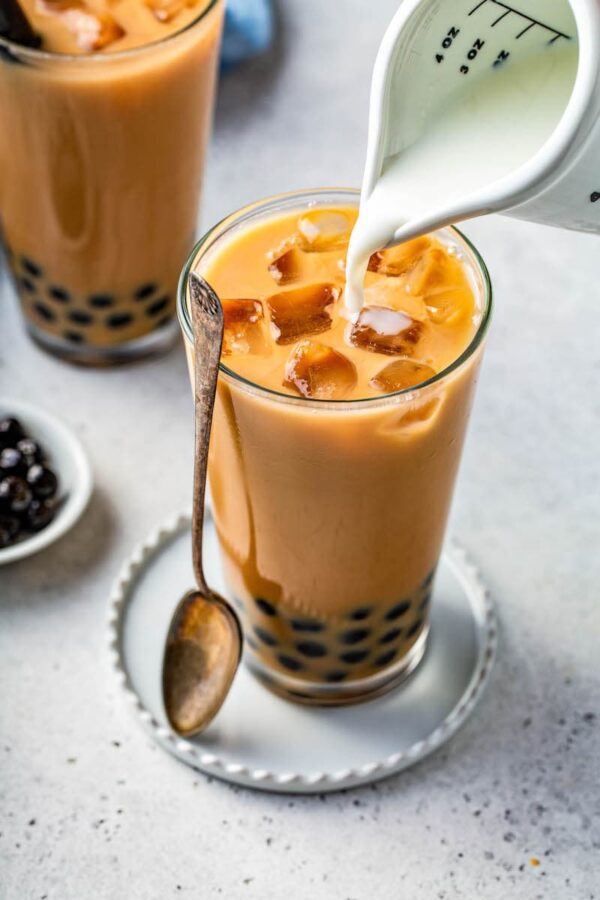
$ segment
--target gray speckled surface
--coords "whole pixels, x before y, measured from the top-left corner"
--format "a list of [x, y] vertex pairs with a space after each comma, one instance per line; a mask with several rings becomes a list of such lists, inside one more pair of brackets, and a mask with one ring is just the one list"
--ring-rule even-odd
[[[4, 900], [213, 897], [367, 900], [374, 897], [558, 900], [599, 898], [600, 816], [599, 510], [600, 458], [598, 240], [493, 217], [465, 227], [487, 257], [496, 287], [496, 313], [453, 515], [453, 529], [479, 562], [496, 598], [502, 626], [500, 658], [490, 687], [477, 713], [450, 745], [418, 768], [377, 786], [321, 799], [270, 797], [210, 782], [164, 755], [129, 717], [110, 676], [104, 645], [104, 615], [108, 589], [124, 555], [164, 516], [188, 504], [191, 480], [192, 410], [182, 353], [119, 371], [75, 371], [41, 354], [25, 339], [6, 283], [0, 305], [0, 387], [2, 394], [30, 400], [61, 414], [83, 438], [93, 461], [98, 486], [91, 507], [72, 534], [38, 556], [0, 571], [0, 897]], [[359, 183], [364, 149], [369, 73], [377, 42], [397, 0], [366, 4], [360, 0], [284, 0], [281, 48], [223, 81], [204, 207], [206, 224], [250, 199], [298, 186]]]

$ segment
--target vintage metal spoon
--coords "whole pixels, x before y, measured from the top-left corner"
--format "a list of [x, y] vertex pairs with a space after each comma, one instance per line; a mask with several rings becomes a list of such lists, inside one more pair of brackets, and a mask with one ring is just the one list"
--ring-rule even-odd
[[206, 582], [203, 570], [202, 555], [204, 504], [208, 451], [223, 333], [223, 312], [218, 298], [212, 289], [202, 278], [192, 273], [189, 278], [195, 350], [195, 454], [192, 532], [193, 562], [197, 588], [186, 594], [175, 610], [167, 636], [163, 661], [163, 699], [168, 720], [174, 731], [183, 736], [192, 736], [204, 730], [219, 710], [228, 693], [240, 660], [242, 648], [242, 631], [236, 614], [228, 602], [212, 591]]

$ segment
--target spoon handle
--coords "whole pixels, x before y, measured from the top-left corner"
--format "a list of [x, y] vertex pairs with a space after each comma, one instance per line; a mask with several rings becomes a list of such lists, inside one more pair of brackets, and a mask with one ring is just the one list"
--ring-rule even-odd
[[0, 11], [0, 36], [23, 46], [36, 48], [40, 46], [41, 40], [34, 30], [18, 0], [2, 0]]
[[204, 505], [209, 445], [224, 327], [223, 312], [218, 296], [206, 281], [195, 273], [189, 275], [189, 286], [194, 334], [195, 364], [195, 444], [194, 487], [192, 525], [192, 548], [194, 572], [199, 589], [208, 597], [212, 593], [206, 583], [203, 568], [202, 556]]

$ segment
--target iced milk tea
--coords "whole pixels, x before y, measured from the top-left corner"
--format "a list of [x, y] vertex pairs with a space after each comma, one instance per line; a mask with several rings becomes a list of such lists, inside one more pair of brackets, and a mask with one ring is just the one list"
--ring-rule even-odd
[[[212, 284], [224, 307], [225, 331], [209, 466], [214, 515], [226, 580], [243, 619], [249, 666], [275, 689], [297, 699], [323, 703], [355, 700], [391, 687], [416, 666], [424, 652], [429, 624], [429, 606], [489, 314], [489, 283], [481, 259], [458, 233], [450, 229], [372, 255], [365, 285], [365, 305], [358, 317], [347, 314], [343, 302], [346, 245], [357, 213], [357, 194], [339, 191], [289, 196], [251, 207], [221, 224], [199, 244], [189, 264]], [[182, 316], [190, 364], [194, 364], [189, 317], [183, 299]]]
[[177, 277], [194, 240], [205, 149], [211, 124], [223, 5], [221, 0], [20, 0], [42, 42], [38, 51], [0, 40], [0, 218], [5, 246], [29, 333], [47, 349], [69, 359], [90, 363], [109, 363], [156, 350], [172, 341]]

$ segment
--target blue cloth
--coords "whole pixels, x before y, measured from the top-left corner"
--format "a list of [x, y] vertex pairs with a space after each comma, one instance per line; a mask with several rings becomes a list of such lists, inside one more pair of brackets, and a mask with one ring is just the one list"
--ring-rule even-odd
[[271, 0], [227, 0], [226, 6], [224, 32], [221, 51], [221, 62], [222, 68], [226, 69], [266, 50], [272, 41], [274, 28], [274, 20]]

